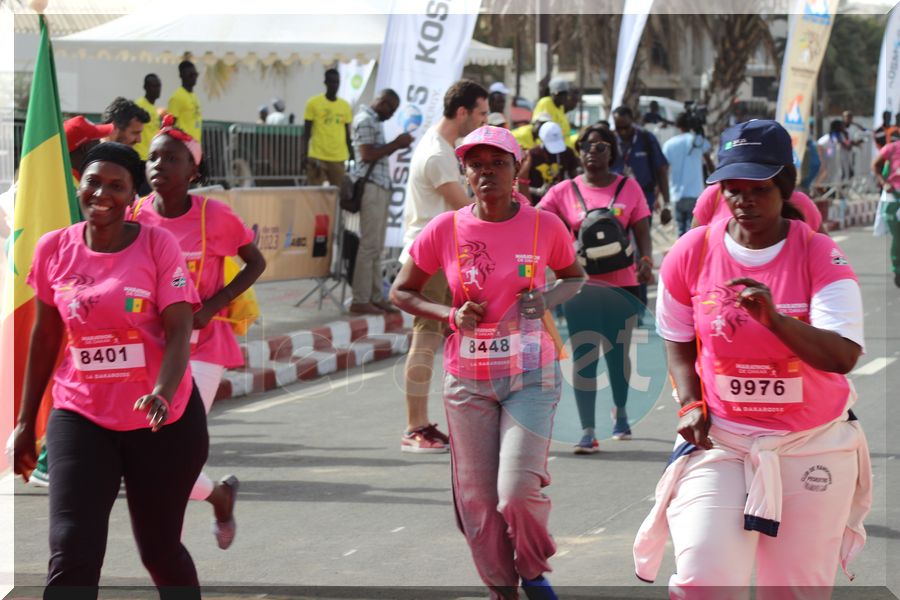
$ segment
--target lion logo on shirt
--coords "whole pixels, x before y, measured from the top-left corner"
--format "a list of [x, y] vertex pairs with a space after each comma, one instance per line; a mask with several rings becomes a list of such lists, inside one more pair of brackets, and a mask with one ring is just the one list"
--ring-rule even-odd
[[461, 283], [468, 289], [475, 288], [481, 291], [488, 277], [496, 268], [496, 264], [487, 251], [485, 243], [478, 241], [470, 241], [460, 247], [459, 261], [462, 279]]
[[58, 283], [56, 289], [60, 296], [65, 302], [68, 313], [67, 320], [76, 321], [81, 324], [86, 324], [86, 320], [93, 307], [99, 302], [99, 295], [86, 293], [95, 283], [95, 279], [88, 275], [77, 273], [71, 273]]
[[711, 330], [711, 337], [720, 337], [730, 343], [734, 339], [734, 335], [739, 327], [748, 321], [749, 316], [737, 306], [738, 293], [734, 288], [724, 285], [719, 285], [701, 296], [699, 310], [705, 315], [716, 315], [710, 324]]

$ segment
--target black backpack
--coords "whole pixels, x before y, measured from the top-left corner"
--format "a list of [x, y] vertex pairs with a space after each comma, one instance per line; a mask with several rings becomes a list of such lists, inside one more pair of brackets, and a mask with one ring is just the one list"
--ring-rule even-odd
[[579, 262], [589, 275], [609, 273], [629, 266], [634, 263], [633, 250], [630, 238], [625, 228], [614, 214], [613, 207], [628, 178], [623, 176], [618, 185], [608, 206], [589, 210], [575, 180], [571, 180], [571, 185], [585, 212], [585, 217], [577, 233], [576, 252]]

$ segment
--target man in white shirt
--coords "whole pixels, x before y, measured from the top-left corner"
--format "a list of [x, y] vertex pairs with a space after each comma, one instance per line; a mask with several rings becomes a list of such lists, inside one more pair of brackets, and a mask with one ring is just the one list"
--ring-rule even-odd
[[[411, 160], [404, 215], [405, 233], [401, 262], [409, 258], [408, 251], [414, 239], [434, 217], [448, 210], [457, 210], [472, 202], [465, 192], [464, 181], [454, 149], [456, 141], [484, 124], [488, 114], [488, 92], [476, 82], [461, 80], [452, 85], [445, 94], [443, 117], [422, 136], [415, 149]], [[449, 451], [449, 438], [428, 421], [428, 391], [431, 383], [435, 354], [442, 341], [446, 323], [415, 317], [412, 341], [407, 358], [405, 371], [408, 424], [401, 441], [401, 451], [421, 453], [439, 453]], [[435, 301], [450, 305], [452, 297], [444, 274], [439, 270], [422, 289], [423, 294]]]

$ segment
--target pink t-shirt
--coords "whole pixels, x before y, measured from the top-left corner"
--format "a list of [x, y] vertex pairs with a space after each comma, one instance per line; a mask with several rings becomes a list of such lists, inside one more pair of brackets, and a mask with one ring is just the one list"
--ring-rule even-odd
[[[172, 234], [160, 229], [142, 226], [136, 240], [125, 249], [114, 253], [100, 253], [89, 249], [84, 240], [85, 222], [43, 235], [37, 245], [28, 281], [42, 302], [56, 307], [69, 335], [65, 356], [54, 376], [54, 408], [75, 411], [103, 428], [120, 431], [148, 428], [146, 413], [133, 410], [134, 401], [151, 392], [156, 382], [166, 343], [161, 313], [166, 307], [179, 302], [188, 302], [199, 308], [199, 299], [187, 276], [187, 268]], [[183, 413], [192, 390], [192, 378], [189, 366], [170, 402], [169, 423], [175, 422]]]
[[[706, 225], [721, 219], [730, 219], [732, 214], [724, 198], [720, 193], [720, 184], [714, 184], [707, 187], [701, 194], [696, 203], [693, 213], [698, 225]], [[815, 231], [819, 230], [822, 223], [822, 216], [815, 204], [805, 193], [794, 190], [789, 201], [803, 214], [805, 223]]]
[[[577, 233], [585, 217], [585, 212], [572, 187], [571, 181], [564, 181], [551, 188], [539, 203], [540, 207], [559, 216]], [[643, 192], [635, 180], [628, 178], [613, 206], [614, 213], [626, 229], [630, 229], [639, 221], [651, 215]], [[580, 175], [574, 178], [589, 210], [608, 207], [622, 177], [617, 177], [610, 185], [602, 188], [591, 187], [583, 181], [583, 177]], [[637, 286], [636, 266], [632, 265], [610, 273], [590, 275], [591, 280], [604, 282], [618, 287]]]
[[[698, 367], [711, 414], [739, 422], [769, 429], [797, 431], [814, 428], [839, 416], [847, 401], [850, 386], [845, 376], [818, 370], [801, 361], [772, 333], [734, 303], [742, 286], [728, 287], [724, 283], [733, 278], [750, 277], [768, 286], [779, 313], [809, 322], [810, 303], [814, 294], [834, 281], [857, 279], [844, 254], [835, 242], [825, 234], [816, 234], [804, 223], [790, 220], [790, 229], [784, 246], [773, 261], [758, 267], [743, 266], [731, 257], [724, 244], [728, 220], [719, 220], [712, 225], [695, 228], [677, 241], [661, 266], [661, 277], [666, 290], [676, 301], [694, 309], [694, 322], [702, 345]], [[706, 249], [701, 270], [700, 262], [704, 244]]]
[[[225, 257], [235, 256], [239, 248], [253, 241], [255, 235], [232, 210], [228, 205], [213, 199], [208, 199], [206, 207], [206, 254], [198, 290], [201, 300], [207, 300], [224, 287], [223, 261]], [[153, 200], [155, 193], [144, 199], [137, 211], [136, 220], [141, 223], [166, 229], [174, 234], [181, 248], [193, 281], [196, 286], [202, 253], [201, 220], [203, 197], [191, 195], [192, 207], [184, 214], [174, 218], [163, 217], [154, 209]], [[191, 359], [232, 368], [243, 365], [243, 357], [234, 334], [228, 321], [214, 320], [196, 334], [196, 343], [192, 345]]]
[[900, 142], [893, 142], [884, 146], [879, 152], [879, 156], [890, 163], [887, 181], [895, 190], [900, 190]]
[[[476, 332], [456, 332], [445, 341], [444, 366], [447, 371], [457, 376], [475, 379], [488, 379], [522, 372], [517, 356], [517, 344], [514, 340], [518, 318], [518, 293], [528, 290], [533, 276], [534, 289], [544, 288], [546, 267], [557, 270], [569, 267], [575, 260], [571, 237], [562, 222], [554, 215], [530, 206], [525, 197], [515, 194], [520, 206], [518, 213], [508, 221], [490, 222], [481, 220], [473, 215], [474, 205], [443, 213], [431, 221], [416, 238], [410, 249], [410, 255], [419, 268], [432, 275], [442, 268], [453, 294], [453, 306], [460, 307], [469, 299], [479, 303], [486, 302], [486, 312]], [[555, 347], [544, 331], [541, 344], [541, 366], [555, 360]], [[535, 225], [539, 213], [536, 252], [535, 251]]]

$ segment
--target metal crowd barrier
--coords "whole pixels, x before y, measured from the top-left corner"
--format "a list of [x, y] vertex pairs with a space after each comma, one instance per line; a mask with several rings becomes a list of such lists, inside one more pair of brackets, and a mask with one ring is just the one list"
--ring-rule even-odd
[[229, 159], [229, 137], [228, 128], [225, 124], [211, 123], [203, 125], [202, 134], [202, 144], [205, 174], [209, 185], [215, 185], [230, 186], [231, 170]]
[[302, 141], [303, 127], [299, 125], [261, 125], [236, 123], [229, 127], [226, 147], [227, 165], [230, 169], [229, 186], [238, 187], [260, 185], [302, 185], [305, 178], [300, 171], [302, 152]]

